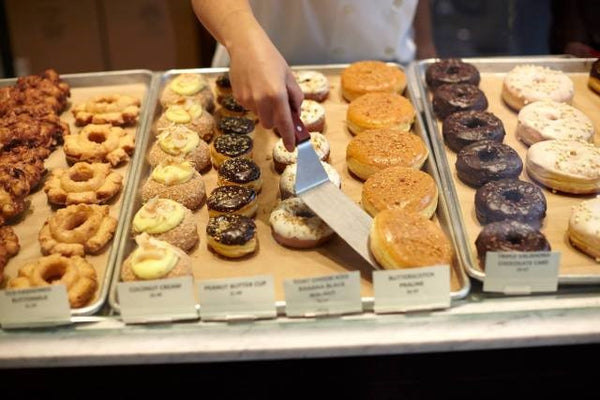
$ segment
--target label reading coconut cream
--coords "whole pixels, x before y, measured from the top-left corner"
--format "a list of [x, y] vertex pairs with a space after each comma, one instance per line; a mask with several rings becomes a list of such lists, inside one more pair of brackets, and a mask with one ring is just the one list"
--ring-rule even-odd
[[487, 292], [499, 292], [507, 294], [528, 294], [538, 292], [553, 292], [557, 290], [560, 259], [560, 252], [486, 252], [485, 275], [483, 290]]
[[71, 312], [65, 285], [52, 285], [48, 286], [28, 289], [10, 290], [4, 290], [0, 292], [0, 322], [3, 329], [50, 326], [65, 325], [71, 323]]

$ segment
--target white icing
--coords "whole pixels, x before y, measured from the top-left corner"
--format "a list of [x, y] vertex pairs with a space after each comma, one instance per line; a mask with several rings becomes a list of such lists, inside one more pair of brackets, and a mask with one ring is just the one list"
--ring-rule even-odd
[[[279, 139], [276, 143], [273, 149], [273, 157], [275, 161], [284, 164], [292, 164], [296, 162], [297, 158], [297, 149], [295, 148], [293, 152], [288, 152], [285, 148], [282, 139]], [[310, 132], [311, 139], [311, 143], [317, 154], [322, 161], [326, 159], [330, 152], [330, 145], [329, 143], [323, 134], [316, 132]]]
[[559, 102], [570, 102], [574, 94], [574, 85], [570, 78], [561, 71], [554, 70], [546, 67], [531, 65], [518, 65], [511, 70], [505, 77], [504, 82], [507, 88], [515, 93], [519, 97], [525, 99], [526, 103], [547, 99]]
[[589, 181], [596, 181], [600, 180], [600, 149], [592, 144], [580, 141], [570, 140], [548, 140], [536, 143], [531, 146], [527, 153], [527, 164], [532, 164], [536, 167], [557, 175], [580, 180]]
[[328, 80], [325, 75], [319, 72], [310, 70], [304, 70], [300, 71], [294, 71], [293, 73], [295, 78], [303, 93], [307, 93], [310, 94], [327, 92], [329, 89], [329, 84]]
[[525, 127], [530, 128], [540, 136], [539, 140], [558, 139], [569, 139], [576, 140], [591, 141], [594, 135], [594, 127], [592, 122], [584, 113], [573, 107], [567, 104], [549, 100], [535, 102], [527, 105], [521, 109], [518, 115], [518, 122]]
[[314, 124], [318, 122], [325, 117], [325, 110], [323, 106], [319, 103], [313, 100], [309, 100], [305, 99], [301, 105], [301, 113], [300, 118], [302, 122], [306, 125], [310, 125]]
[[596, 198], [584, 201], [574, 207], [569, 222], [569, 230], [573, 232], [577, 237], [582, 237], [586, 238], [585, 243], [592, 248], [591, 254], [600, 254], [600, 197], [596, 197]]
[[[297, 168], [297, 164], [293, 163], [295, 164], [288, 165], [283, 172], [280, 179], [280, 191], [283, 196], [296, 196], [295, 187], [296, 174]], [[325, 162], [321, 161], [321, 163], [327, 174], [331, 182], [338, 187], [342, 186], [341, 185], [341, 177], [337, 171], [329, 164]]]
[[302, 240], [318, 240], [333, 233], [332, 229], [322, 220], [317, 216], [304, 204], [300, 198], [293, 197], [282, 201], [271, 213], [269, 221], [275, 232], [284, 237]]

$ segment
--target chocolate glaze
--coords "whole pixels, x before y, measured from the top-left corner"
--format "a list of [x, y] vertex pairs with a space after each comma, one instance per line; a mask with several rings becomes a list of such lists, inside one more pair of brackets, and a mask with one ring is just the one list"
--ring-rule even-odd
[[219, 176], [230, 182], [241, 184], [245, 184], [259, 179], [261, 175], [261, 170], [252, 160], [245, 158], [233, 158], [225, 161], [220, 167], [218, 172]]
[[226, 73], [225, 73], [216, 78], [216, 85], [222, 88], [231, 88], [231, 83], [229, 77], [230, 76]]
[[213, 143], [215, 149], [218, 153], [223, 154], [229, 157], [236, 157], [241, 156], [251, 151], [253, 147], [253, 141], [249, 136], [245, 135], [221, 135], [216, 137]]
[[219, 212], [230, 213], [237, 211], [253, 201], [257, 197], [256, 193], [253, 189], [236, 185], [227, 185], [225, 186], [221, 186], [214, 189], [209, 196], [207, 200], [207, 206], [208, 208]]
[[514, 149], [507, 145], [490, 140], [483, 140], [461, 148], [457, 156], [456, 165], [457, 174], [460, 179], [467, 184], [474, 187], [479, 187], [492, 180], [500, 180], [506, 178], [517, 178], [522, 171], [523, 167], [522, 161], [518, 154]]
[[478, 141], [490, 139], [498, 142], [502, 142], [505, 135], [505, 131], [502, 121], [493, 114], [488, 112], [482, 111], [469, 110], [456, 112], [444, 119], [442, 131], [445, 142], [449, 148], [456, 152], [460, 151], [463, 147]]
[[205, 232], [216, 241], [226, 245], [243, 245], [250, 241], [256, 234], [256, 225], [253, 219], [243, 216], [235, 214], [225, 214], [210, 218]]
[[590, 71], [590, 76], [596, 78], [600, 79], [600, 59], [597, 59], [592, 65], [592, 67]]
[[470, 83], [468, 84], [478, 85], [480, 81], [480, 75], [478, 71], [473, 65], [464, 62], [459, 59], [445, 59], [434, 63], [429, 66], [426, 71], [425, 76], [427, 84], [430, 88], [436, 88], [444, 84]]
[[224, 116], [220, 118], [217, 124], [217, 129], [225, 134], [235, 134], [239, 135], [244, 134], [249, 134], [254, 131], [255, 127], [254, 121], [250, 119], [244, 117], [232, 116]]
[[243, 113], [247, 111], [244, 107], [237, 102], [233, 96], [227, 96], [222, 99], [221, 104], [223, 107], [230, 111], [238, 113]]
[[483, 92], [476, 86], [469, 84], [445, 84], [438, 87], [435, 91], [433, 97], [433, 108], [434, 112], [439, 119], [443, 119], [454, 112], [470, 110], [485, 111], [488, 106], [488, 102]]

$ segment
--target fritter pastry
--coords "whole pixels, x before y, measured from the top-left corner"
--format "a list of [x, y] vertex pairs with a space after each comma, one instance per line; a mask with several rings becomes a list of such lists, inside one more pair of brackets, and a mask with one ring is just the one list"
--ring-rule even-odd
[[4, 268], [10, 258], [17, 254], [19, 252], [20, 248], [18, 237], [10, 226], [2, 226], [0, 229], [0, 284], [3, 280], [3, 274]]

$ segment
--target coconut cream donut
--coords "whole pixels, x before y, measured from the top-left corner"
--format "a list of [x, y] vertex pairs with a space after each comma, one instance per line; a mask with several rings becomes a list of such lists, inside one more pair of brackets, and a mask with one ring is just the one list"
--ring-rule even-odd
[[321, 102], [327, 98], [329, 93], [329, 83], [327, 77], [323, 74], [317, 71], [309, 70], [300, 70], [298, 71], [293, 71], [293, 74], [304, 95], [305, 99]]
[[165, 130], [179, 125], [188, 128], [197, 133], [200, 138], [206, 142], [210, 141], [213, 135], [214, 125], [214, 117], [209, 113], [198, 103], [186, 103], [184, 104], [176, 104], [168, 106], [156, 123], [156, 135], [160, 134]]
[[592, 121], [584, 113], [573, 107], [565, 103], [561, 103], [550, 100], [543, 100], [531, 103], [522, 108], [519, 112], [516, 133], [519, 139], [528, 145], [544, 140], [558, 139], [579, 140], [589, 142], [593, 141], [594, 131], [594, 127]]
[[144, 203], [155, 197], [171, 199], [176, 201], [191, 210], [196, 210], [202, 206], [206, 198], [204, 181], [199, 173], [191, 162], [178, 159], [168, 159], [158, 164], [153, 170], [141, 188], [141, 198]]
[[549, 140], [536, 143], [529, 148], [526, 157], [526, 169], [530, 176], [541, 183], [552, 189], [568, 193], [581, 194], [587, 194], [600, 192], [600, 148], [589, 143], [572, 140]]
[[[286, 166], [297, 162], [297, 147], [291, 153], [285, 149], [282, 139], [279, 139], [276, 143], [273, 149], [273, 157], [275, 169], [277, 172], [282, 173]], [[327, 161], [330, 153], [330, 144], [323, 134], [316, 132], [310, 132], [311, 139], [311, 143], [321, 161]]]
[[167, 84], [161, 95], [160, 102], [164, 109], [173, 104], [183, 104], [190, 101], [195, 102], [199, 102], [203, 108], [210, 112], [214, 111], [214, 97], [207, 81], [205, 77], [199, 74], [183, 73], [176, 77]]
[[518, 65], [511, 70], [505, 77], [502, 90], [502, 98], [512, 109], [519, 110], [527, 104], [541, 100], [552, 100], [558, 102], [571, 103], [574, 95], [574, 85], [570, 78], [561, 71], [551, 69], [547, 67], [531, 65]]
[[272, 210], [269, 220], [272, 230], [273, 237], [279, 244], [290, 247], [303, 249], [316, 247], [328, 240], [333, 236], [334, 231], [309, 209], [300, 198], [292, 197], [282, 201]]
[[323, 106], [316, 101], [308, 99], [305, 99], [301, 105], [301, 111], [300, 118], [306, 128], [310, 132], [323, 132], [325, 127], [325, 110]]
[[568, 236], [570, 241], [573, 245], [600, 262], [600, 196], [596, 198], [584, 201], [574, 207], [569, 221], [568, 230]]
[[153, 167], [170, 158], [179, 157], [191, 162], [199, 172], [207, 171], [211, 164], [209, 145], [200, 138], [197, 133], [182, 125], [175, 125], [163, 130], [157, 137], [148, 154], [147, 159], [148, 163]]
[[[295, 163], [287, 166], [284, 170], [281, 176], [279, 186], [281, 198], [284, 199], [296, 196], [295, 185], [297, 168], [297, 164]], [[329, 178], [332, 183], [339, 188], [341, 187], [341, 177], [337, 171], [329, 164], [325, 162], [321, 161], [321, 163]]]

